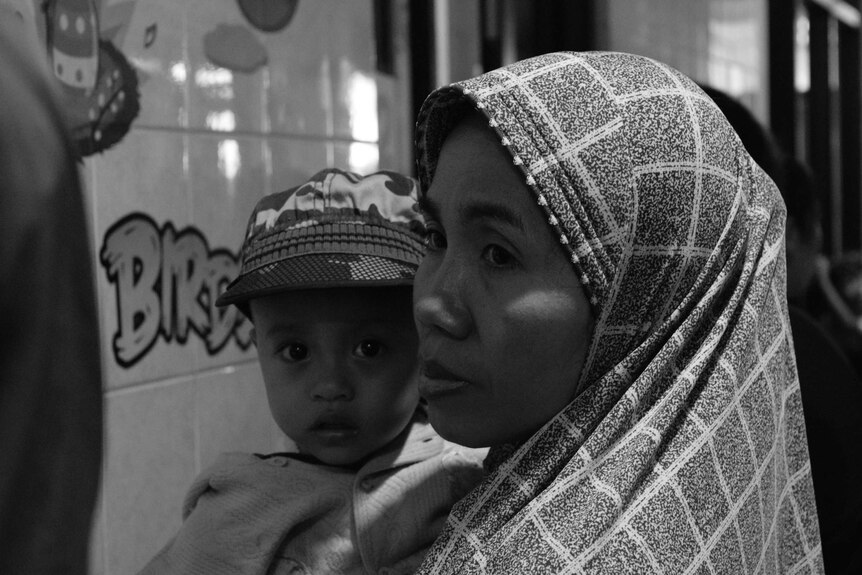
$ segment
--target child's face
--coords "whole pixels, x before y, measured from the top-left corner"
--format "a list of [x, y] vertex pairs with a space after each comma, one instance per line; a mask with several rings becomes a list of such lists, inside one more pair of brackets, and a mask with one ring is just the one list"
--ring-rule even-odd
[[258, 354], [271, 411], [280, 428], [295, 442], [301, 451], [331, 465], [349, 465], [359, 462], [394, 439], [407, 425], [418, 403], [417, 372], [417, 338], [411, 312], [411, 294], [408, 288], [335, 288], [287, 292], [251, 300]]

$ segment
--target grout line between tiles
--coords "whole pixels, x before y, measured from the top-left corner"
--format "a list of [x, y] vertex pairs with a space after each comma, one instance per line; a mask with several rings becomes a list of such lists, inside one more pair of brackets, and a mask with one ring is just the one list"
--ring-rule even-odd
[[218, 367], [208, 368], [198, 371], [181, 375], [134, 383], [111, 389], [107, 389], [104, 394], [105, 398], [110, 398], [117, 397], [139, 392], [166, 387], [176, 384], [183, 383], [211, 375], [233, 373], [237, 368], [256, 363], [256, 358], [250, 358], [250, 359]]
[[379, 144], [379, 140], [366, 140], [343, 136], [334, 136], [307, 134], [300, 134], [276, 132], [267, 132], [244, 130], [218, 131], [202, 128], [187, 128], [178, 126], [136, 125], [134, 130], [152, 132], [169, 132], [193, 135], [203, 135], [223, 137], [237, 136], [237, 137], [288, 140], [297, 140], [321, 142], [348, 143]]

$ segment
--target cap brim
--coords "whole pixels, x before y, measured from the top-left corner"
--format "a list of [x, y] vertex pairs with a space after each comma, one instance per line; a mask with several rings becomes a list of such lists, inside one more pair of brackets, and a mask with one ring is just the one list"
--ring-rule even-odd
[[232, 304], [241, 304], [255, 298], [288, 291], [340, 287], [383, 286], [409, 286], [413, 284], [413, 279], [418, 265], [379, 256], [356, 254], [333, 253], [329, 254], [306, 254], [272, 263], [242, 275], [231, 283], [215, 302], [220, 307]]

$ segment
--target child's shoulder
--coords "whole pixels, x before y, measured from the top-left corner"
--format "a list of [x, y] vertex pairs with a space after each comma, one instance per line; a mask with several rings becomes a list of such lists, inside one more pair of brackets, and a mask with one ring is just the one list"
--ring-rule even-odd
[[483, 463], [489, 448], [469, 448], [443, 439], [442, 459], [445, 467], [464, 467], [471, 468], [475, 467], [482, 471]]
[[451, 471], [464, 467], [481, 467], [488, 449], [473, 449], [450, 442], [441, 437], [432, 427], [423, 411], [418, 410], [408, 427], [399, 439], [393, 441], [389, 449], [383, 452], [377, 459], [370, 462], [370, 467], [374, 468], [378, 467], [380, 461], [385, 461], [388, 468], [396, 468], [424, 462], [433, 465], [442, 465], [443, 469]]
[[411, 425], [410, 436], [407, 443], [421, 443], [431, 445], [442, 460], [445, 467], [458, 467], [465, 466], [469, 467], [477, 465], [481, 468], [483, 460], [487, 454], [488, 448], [471, 448], [451, 442], [441, 437], [431, 425], [425, 412], [420, 409], [415, 415]]
[[458, 499], [464, 496], [485, 477], [483, 462], [487, 454], [488, 448], [470, 448], [444, 440], [444, 445], [441, 455], [441, 464], [451, 480], [453, 491]]
[[350, 480], [331, 473], [328, 468], [305, 461], [293, 453], [258, 454], [241, 452], [226, 452], [219, 455], [214, 462], [197, 476], [186, 494], [183, 506], [185, 517], [205, 498], [213, 502], [218, 501], [218, 505], [240, 503], [245, 507], [254, 507], [256, 501], [279, 502], [286, 505], [323, 485], [334, 488], [350, 484]]
[[248, 452], [223, 452], [208, 466], [203, 469], [195, 480], [191, 491], [195, 491], [195, 486], [200, 490], [224, 485], [255, 484], [264, 484], [268, 481], [278, 483], [284, 481], [286, 473], [293, 474], [299, 471], [299, 467], [309, 466], [302, 461], [292, 458], [296, 454], [286, 453], [281, 453], [260, 454]]
[[420, 420], [415, 424], [422, 427], [421, 434], [426, 441], [430, 437], [438, 447], [438, 456], [444, 469], [451, 474], [466, 474], [473, 477], [477, 471], [483, 474], [483, 462], [488, 452], [488, 448], [472, 448], [451, 442], [441, 437], [433, 428], [427, 420]]
[[456, 444], [443, 439], [428, 422], [423, 413], [419, 412], [412, 422], [403, 441], [394, 449], [369, 462], [358, 474], [362, 477], [385, 470], [398, 475], [405, 484], [424, 483], [432, 478], [449, 487], [445, 491], [449, 500], [458, 500], [483, 479], [484, 475], [483, 461], [487, 453], [487, 448], [475, 449]]

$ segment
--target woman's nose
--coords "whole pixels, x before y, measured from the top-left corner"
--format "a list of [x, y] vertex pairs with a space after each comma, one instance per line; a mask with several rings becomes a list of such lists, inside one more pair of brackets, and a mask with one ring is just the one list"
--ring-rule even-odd
[[462, 271], [454, 264], [437, 264], [426, 259], [419, 267], [414, 282], [414, 315], [420, 335], [430, 330], [438, 330], [455, 339], [464, 339], [469, 335], [472, 324], [472, 318], [464, 297], [464, 290], [467, 279]]

